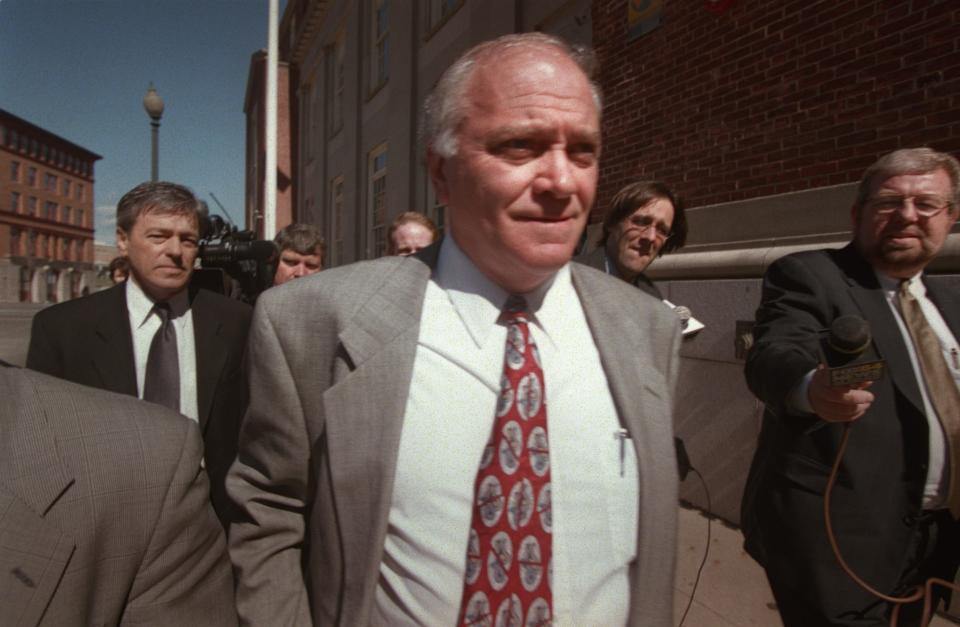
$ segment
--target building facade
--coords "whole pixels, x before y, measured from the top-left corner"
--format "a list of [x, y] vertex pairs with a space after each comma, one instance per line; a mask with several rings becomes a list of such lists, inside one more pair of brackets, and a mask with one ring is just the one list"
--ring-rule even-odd
[[[254, 231], [259, 239], [272, 239], [276, 234], [264, 234], [264, 213], [266, 110], [265, 90], [266, 80], [266, 51], [260, 50], [251, 55], [244, 109], [246, 120], [246, 146], [245, 199], [244, 216], [246, 228]], [[285, 61], [278, 64], [277, 166], [276, 222], [278, 230], [294, 221], [295, 189], [292, 178], [293, 160], [298, 137], [296, 126], [291, 126], [291, 120], [296, 120], [296, 110], [291, 107], [289, 66]]]
[[100, 156], [6, 111], [0, 110], [0, 302], [57, 303], [95, 290], [94, 247], [94, 165]]
[[[289, 113], [291, 117], [292, 219], [321, 226], [327, 242], [327, 267], [386, 254], [386, 228], [397, 214], [413, 209], [426, 214], [443, 229], [445, 208], [438, 204], [430, 186], [417, 137], [421, 104], [446, 67], [462, 52], [478, 42], [511, 32], [541, 29], [587, 45], [591, 39], [590, 0], [504, 0], [493, 3], [468, 0], [289, 0], [280, 25], [280, 58], [289, 69]], [[248, 134], [264, 124], [248, 115]], [[255, 164], [248, 158], [248, 179]], [[258, 192], [248, 189], [248, 199]]]

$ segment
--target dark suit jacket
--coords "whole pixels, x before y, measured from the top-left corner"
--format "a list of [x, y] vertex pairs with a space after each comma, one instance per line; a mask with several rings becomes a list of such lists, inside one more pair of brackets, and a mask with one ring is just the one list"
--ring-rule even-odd
[[207, 478], [200, 470], [202, 444], [195, 424], [172, 411], [134, 399], [69, 383], [27, 370], [0, 367], [0, 624], [26, 626], [123, 625], [236, 625], [230, 565], [226, 558], [224, 536], [208, 500]]
[[[232, 506], [225, 492], [225, 475], [236, 455], [239, 425], [247, 404], [248, 393], [243, 365], [251, 308], [247, 305], [201, 288], [191, 293], [191, 313], [193, 317], [196, 354], [198, 414], [205, 445], [205, 461], [211, 484], [211, 500], [226, 528]], [[136, 396], [137, 388], [132, 336], [126, 304], [126, 286], [122, 284], [112, 288], [47, 308], [34, 317], [27, 359], [28, 368], [85, 385]]]
[[[842, 432], [841, 425], [824, 422], [814, 415], [791, 415], [784, 406], [788, 393], [818, 362], [818, 333], [839, 316], [853, 314], [870, 321], [874, 342], [865, 357], [886, 359], [887, 373], [870, 388], [876, 398], [868, 412], [852, 425], [848, 446], [832, 499], [832, 521], [844, 556], [857, 573], [880, 590], [891, 592], [900, 576], [909, 548], [907, 544], [920, 511], [928, 457], [927, 426], [921, 394], [902, 335], [871, 267], [851, 245], [841, 250], [825, 250], [789, 255], [772, 264], [765, 277], [753, 344], [746, 363], [746, 381], [755, 395], [766, 403], [766, 413], [742, 503], [742, 523], [747, 549], [774, 578], [801, 592], [808, 601], [833, 616], [844, 608], [863, 607], [872, 601], [838, 568], [824, 532], [823, 494]], [[927, 289], [955, 335], [960, 331], [960, 301], [958, 295], [927, 285]]]
[[[376, 625], [373, 609], [387, 530], [401, 431], [415, 359], [424, 296], [439, 247], [435, 244], [412, 257], [389, 257], [327, 270], [266, 291], [258, 302], [250, 339], [252, 400], [243, 425], [240, 454], [229, 475], [229, 488], [242, 513], [230, 531], [230, 552], [238, 577], [238, 608], [242, 623], [254, 625]], [[599, 353], [617, 411], [636, 448], [640, 488], [637, 557], [630, 569], [630, 626], [668, 626], [672, 620], [677, 506], [677, 469], [671, 440], [673, 397], [678, 368], [679, 324], [669, 310], [623, 282], [574, 263], [570, 273]]]
[[[594, 268], [606, 273], [607, 269], [605, 259], [605, 252], [603, 247], [598, 247], [591, 252], [583, 254], [574, 258], [574, 261]], [[641, 272], [633, 282], [636, 287], [642, 291], [660, 300], [664, 299], [659, 289], [655, 284], [648, 276]]]

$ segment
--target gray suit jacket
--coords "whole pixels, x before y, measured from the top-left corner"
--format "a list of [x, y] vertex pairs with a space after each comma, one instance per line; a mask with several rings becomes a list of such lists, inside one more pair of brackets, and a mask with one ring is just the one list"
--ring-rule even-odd
[[[607, 268], [605, 252], [603, 247], [598, 247], [589, 253], [585, 253], [576, 257], [574, 261], [599, 270], [603, 272], [607, 272]], [[642, 271], [633, 282], [634, 286], [659, 300], [663, 300], [663, 296], [656, 284]]]
[[0, 624], [27, 626], [120, 625], [233, 625], [237, 623], [231, 577], [222, 530], [208, 501], [208, 482], [200, 467], [202, 444], [195, 423], [169, 410], [128, 397], [92, 389], [26, 370], [0, 366]]
[[[228, 475], [228, 490], [241, 510], [239, 522], [231, 526], [230, 551], [238, 577], [238, 606], [243, 623], [263, 625], [369, 625], [383, 550], [403, 419], [414, 364], [423, 298], [439, 246], [432, 246], [419, 258], [391, 257], [330, 270], [269, 290], [260, 298], [251, 329], [251, 403], [242, 428], [239, 457]], [[591, 328], [621, 421], [632, 437], [638, 455], [640, 506], [638, 557], [632, 567], [631, 624], [649, 626], [671, 625], [677, 502], [677, 472], [672, 439], [672, 412], [680, 336], [675, 317], [665, 308], [623, 282], [574, 263], [571, 274]]]

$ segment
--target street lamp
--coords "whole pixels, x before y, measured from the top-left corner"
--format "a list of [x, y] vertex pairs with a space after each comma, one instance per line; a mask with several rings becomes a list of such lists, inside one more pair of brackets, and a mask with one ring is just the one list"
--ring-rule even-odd
[[148, 91], [143, 100], [143, 106], [151, 119], [152, 135], [151, 170], [151, 181], [158, 181], [158, 135], [160, 122], [164, 109], [164, 104], [162, 99], [157, 93], [152, 82], [149, 85]]

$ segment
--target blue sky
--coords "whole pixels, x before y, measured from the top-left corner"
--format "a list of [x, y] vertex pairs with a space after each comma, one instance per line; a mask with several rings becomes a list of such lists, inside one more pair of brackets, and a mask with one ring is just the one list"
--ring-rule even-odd
[[121, 195], [150, 176], [150, 126], [141, 102], [152, 80], [165, 105], [160, 131], [159, 177], [188, 185], [216, 211], [209, 193], [213, 192], [237, 221], [243, 218], [245, 124], [243, 106], [250, 56], [267, 45], [267, 0], [0, 0], [0, 107], [103, 156], [95, 167], [96, 240], [111, 243], [114, 239], [114, 208]]

